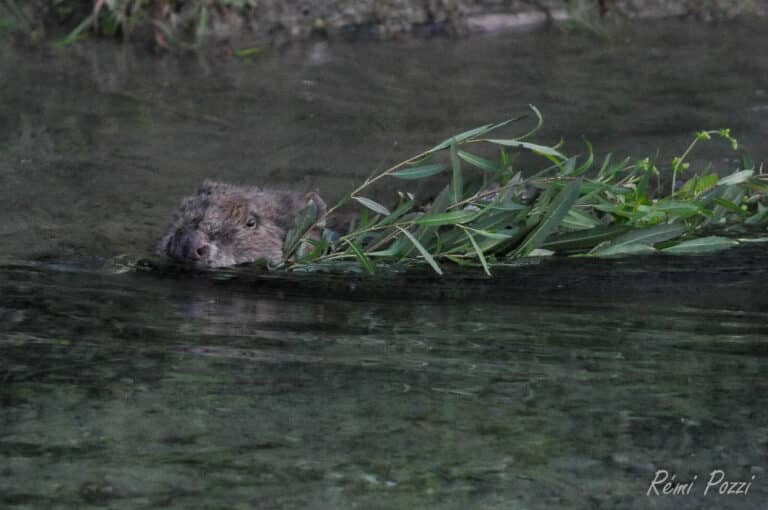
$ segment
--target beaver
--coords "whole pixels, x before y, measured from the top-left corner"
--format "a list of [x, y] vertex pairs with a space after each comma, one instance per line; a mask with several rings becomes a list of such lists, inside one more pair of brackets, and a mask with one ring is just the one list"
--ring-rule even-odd
[[[327, 210], [326, 204], [317, 192], [302, 192], [267, 189], [256, 186], [243, 186], [207, 180], [199, 187], [196, 194], [183, 200], [167, 233], [161, 240], [157, 248], [158, 254], [167, 256], [178, 261], [205, 267], [223, 267], [262, 260], [272, 263], [280, 263], [284, 258], [283, 248], [287, 232], [292, 228], [299, 213], [313, 203], [317, 209], [317, 218], [323, 218]], [[312, 227], [310, 237], [319, 239], [323, 226], [321, 222]]]

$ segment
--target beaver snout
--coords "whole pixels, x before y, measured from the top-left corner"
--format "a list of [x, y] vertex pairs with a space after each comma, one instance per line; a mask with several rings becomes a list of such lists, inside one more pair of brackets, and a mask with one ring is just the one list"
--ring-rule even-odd
[[171, 257], [179, 261], [186, 262], [191, 262], [206, 261], [210, 259], [214, 248], [204, 234], [198, 231], [180, 228], [173, 235], [168, 246], [167, 254]]

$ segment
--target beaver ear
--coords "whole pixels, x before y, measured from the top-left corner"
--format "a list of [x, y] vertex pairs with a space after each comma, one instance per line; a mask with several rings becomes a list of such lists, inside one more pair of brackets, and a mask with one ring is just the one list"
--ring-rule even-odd
[[197, 195], [206, 196], [211, 194], [214, 189], [220, 188], [225, 185], [222, 183], [211, 180], [207, 179], [202, 182], [197, 191]]

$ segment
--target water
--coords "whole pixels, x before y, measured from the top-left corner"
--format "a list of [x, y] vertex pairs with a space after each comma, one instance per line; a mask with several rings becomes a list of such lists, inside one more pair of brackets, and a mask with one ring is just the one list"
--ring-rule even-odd
[[[494, 280], [458, 272], [442, 280], [424, 272], [366, 278], [334, 275], [264, 275], [245, 269], [210, 274], [160, 268], [115, 273], [112, 256], [147, 256], [179, 199], [205, 177], [302, 189], [318, 188], [331, 199], [376, 168], [398, 161], [455, 132], [538, 105], [548, 119], [542, 141], [587, 137], [600, 149], [675, 154], [696, 129], [729, 125], [757, 161], [765, 159], [767, 77], [765, 27], [759, 21], [714, 27], [672, 22], [627, 33], [612, 43], [550, 32], [454, 41], [404, 41], [387, 44], [317, 44], [275, 52], [249, 63], [216, 58], [159, 58], [105, 44], [43, 53], [0, 48], [0, 507], [19, 508], [763, 508], [768, 495], [765, 343], [768, 304], [761, 246], [708, 258], [611, 261], [545, 261], [501, 272]], [[658, 469], [666, 469], [684, 483], [698, 476], [689, 496], [645, 496]], [[748, 495], [703, 495], [710, 472], [721, 469], [729, 480], [751, 482]], [[719, 149], [699, 156], [727, 167]]]

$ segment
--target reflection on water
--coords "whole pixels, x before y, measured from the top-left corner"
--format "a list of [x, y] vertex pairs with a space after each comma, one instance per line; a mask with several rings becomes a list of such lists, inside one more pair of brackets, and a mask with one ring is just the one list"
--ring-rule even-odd
[[[0, 274], [0, 400], [3, 409], [0, 441], [0, 506], [75, 508], [87, 504], [122, 508], [153, 507], [334, 508], [648, 508], [647, 489], [658, 468], [668, 469], [682, 477], [706, 477], [712, 469], [724, 469], [730, 478], [756, 479], [747, 497], [695, 496], [652, 501], [659, 508], [761, 508], [768, 493], [764, 463], [768, 438], [768, 418], [762, 400], [766, 385], [768, 299], [754, 287], [761, 300], [744, 310], [659, 303], [641, 290], [655, 275], [635, 270], [634, 287], [622, 304], [608, 301], [598, 292], [556, 294], [528, 303], [509, 288], [507, 298], [441, 302], [319, 298], [250, 289], [204, 277], [163, 279], [153, 275], [99, 275], [8, 266]], [[732, 291], [722, 284], [706, 289], [725, 295]]]
[[[763, 508], [768, 495], [765, 338], [768, 308], [763, 247], [707, 259], [545, 262], [500, 273], [495, 280], [458, 273], [441, 280], [420, 272], [368, 280], [358, 276], [262, 275], [242, 271], [214, 274], [154, 271], [109, 274], [86, 271], [116, 254], [147, 256], [179, 200], [206, 177], [303, 189], [318, 188], [331, 201], [355, 180], [465, 128], [519, 113], [533, 102], [548, 116], [543, 142], [586, 136], [601, 150], [674, 153], [696, 129], [730, 126], [759, 162], [765, 155], [768, 60], [764, 22], [704, 26], [675, 22], [643, 26], [608, 43], [550, 32], [456, 41], [406, 41], [377, 45], [318, 45], [294, 48], [251, 61], [150, 57], [106, 45], [34, 52], [0, 48], [0, 507], [23, 508], [645, 508]], [[691, 496], [646, 497], [647, 488], [660, 467], [684, 480], [700, 476]], [[754, 480], [748, 496], [702, 496], [708, 473], [718, 468], [732, 480]]]

